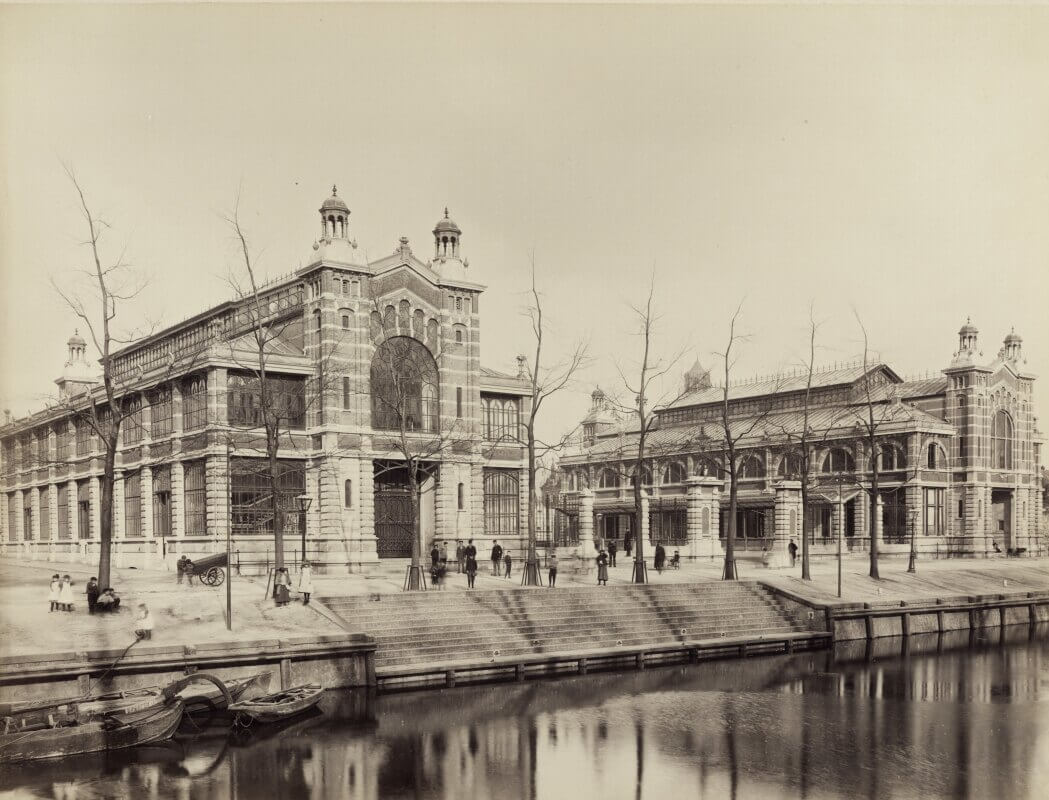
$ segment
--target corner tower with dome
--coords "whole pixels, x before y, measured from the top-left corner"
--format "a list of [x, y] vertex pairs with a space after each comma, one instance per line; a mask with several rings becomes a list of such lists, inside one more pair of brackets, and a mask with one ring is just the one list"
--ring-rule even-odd
[[[261, 287], [259, 298], [232, 299], [118, 351], [114, 367], [136, 424], [124, 427], [114, 497], [114, 556], [117, 564], [152, 563], [224, 550], [228, 527], [243, 565], [263, 568], [273, 560], [273, 522], [259, 415], [260, 383], [253, 353], [255, 328], [277, 331], [267, 346], [266, 386], [286, 400], [289, 411], [278, 460], [286, 562], [297, 562], [304, 518], [307, 556], [320, 571], [368, 570], [384, 559], [407, 559], [415, 534], [427, 553], [432, 544], [473, 538], [482, 557], [495, 539], [519, 553], [528, 497], [527, 472], [517, 438], [518, 420], [527, 410], [529, 387], [517, 368], [505, 372], [481, 366], [481, 298], [486, 288], [474, 278], [462, 250], [462, 230], [446, 208], [433, 227], [433, 257], [418, 257], [404, 235], [386, 256], [367, 262], [352, 231], [350, 209], [335, 187], [319, 206], [320, 232], [299, 271]], [[83, 338], [74, 334], [54, 405], [0, 427], [0, 551], [29, 558], [97, 560], [100, 455], [97, 443], [77, 415], [101, 389]], [[394, 344], [427, 364], [426, 380], [412, 381], [401, 418], [390, 414], [389, 385], [399, 377], [381, 354]], [[417, 534], [407, 524], [408, 489], [396, 439], [403, 434], [426, 456]]]

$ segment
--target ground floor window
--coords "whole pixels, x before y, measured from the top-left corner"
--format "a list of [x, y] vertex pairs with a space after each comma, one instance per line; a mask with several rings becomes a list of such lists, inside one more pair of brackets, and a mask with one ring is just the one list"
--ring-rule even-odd
[[881, 492], [882, 508], [882, 540], [888, 543], [903, 543], [907, 541], [908, 534], [907, 525], [907, 514], [905, 492], [903, 488], [897, 488], [892, 490]]
[[[268, 458], [233, 458], [230, 465], [232, 531], [234, 535], [273, 534], [274, 526], [271, 498], [271, 482]], [[276, 465], [278, 491], [278, 509], [283, 515], [283, 531], [293, 530], [299, 512], [297, 497], [305, 492], [305, 461], [279, 459]]]
[[8, 539], [13, 542], [17, 540], [17, 513], [15, 499], [17, 493], [8, 493]]
[[67, 485], [57, 485], [57, 503], [58, 535], [58, 539], [70, 539], [69, 511], [69, 494]]
[[945, 527], [945, 496], [946, 490], [941, 488], [924, 488], [925, 510], [924, 533], [928, 535], [942, 535], [946, 532]]
[[89, 484], [87, 480], [78, 482], [77, 487], [77, 531], [79, 539], [86, 539], [90, 537], [90, 493]]
[[650, 537], [653, 544], [673, 545], [677, 546], [687, 544], [688, 540], [686, 517], [686, 512], [683, 508], [679, 510], [658, 510], [650, 513]]
[[518, 493], [518, 476], [515, 470], [485, 468], [484, 473], [484, 504], [485, 534], [493, 536], [516, 536], [519, 530], [518, 521], [519, 508]]
[[[744, 549], [748, 548], [750, 542], [754, 542], [754, 548], [759, 549], [763, 545], [766, 535], [766, 508], [748, 508], [736, 510], [736, 529], [735, 534], [737, 543], [741, 543]], [[720, 538], [727, 539], [729, 512], [725, 509], [720, 516]], [[771, 525], [767, 528], [771, 531]]]
[[826, 504], [812, 504], [806, 509], [805, 518], [805, 528], [810, 541], [817, 539], [829, 539], [833, 537], [833, 508]]
[[50, 531], [50, 487], [42, 489], [39, 493], [39, 502], [40, 506], [39, 519], [40, 536], [41, 540], [50, 540], [51, 536]]
[[153, 537], [166, 537], [171, 535], [171, 479], [170, 466], [158, 466], [153, 469], [152, 481], [153, 497]]
[[184, 463], [185, 530], [185, 536], [203, 536], [207, 534], [206, 514], [205, 461], [199, 460]]
[[552, 516], [552, 524], [555, 546], [573, 546], [579, 543], [579, 520], [578, 495], [572, 494], [564, 497], [562, 504], [549, 507], [549, 512]]
[[141, 476], [139, 472], [135, 472], [126, 475], [124, 479], [124, 528], [126, 537], [133, 538], [141, 536]]

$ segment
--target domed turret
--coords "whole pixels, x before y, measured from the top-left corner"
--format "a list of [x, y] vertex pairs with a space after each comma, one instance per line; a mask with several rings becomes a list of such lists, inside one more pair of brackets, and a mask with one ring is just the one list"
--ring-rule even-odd
[[1022, 337], [1017, 334], [1013, 328], [1003, 341], [1004, 349], [1004, 356], [1007, 360], [1015, 362], [1021, 359]]
[[977, 343], [978, 329], [971, 322], [971, 318], [967, 318], [967, 322], [963, 325], [959, 331], [959, 352], [975, 353], [977, 348]]
[[322, 223], [322, 240], [348, 239], [348, 225], [350, 210], [344, 201], [337, 196], [337, 188], [333, 184], [332, 195], [324, 200], [319, 210]]
[[435, 259], [460, 258], [459, 247], [462, 232], [458, 225], [449, 216], [449, 211], [446, 206], [444, 213], [444, 217], [437, 222], [433, 231], [435, 239]]
[[66, 398], [83, 392], [96, 382], [91, 368], [86, 359], [86, 343], [76, 330], [67, 342], [68, 354], [61, 377], [55, 381], [59, 388], [60, 397]]

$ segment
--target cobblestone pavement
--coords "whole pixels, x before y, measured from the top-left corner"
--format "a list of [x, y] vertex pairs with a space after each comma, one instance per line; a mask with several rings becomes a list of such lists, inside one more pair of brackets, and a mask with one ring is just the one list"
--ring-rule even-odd
[[[280, 609], [264, 596], [265, 577], [233, 576], [233, 631], [225, 629], [225, 586], [177, 585], [174, 571], [115, 568], [114, 582], [123, 602], [118, 615], [88, 615], [83, 589], [94, 568], [70, 562], [41, 562], [2, 560], [0, 564], [0, 653], [6, 655], [125, 646], [132, 641], [134, 606], [146, 601], [155, 619], [154, 643], [186, 644], [341, 632], [328, 618], [296, 601]], [[1049, 590], [1049, 559], [996, 559], [919, 561], [916, 574], [906, 573], [907, 559], [883, 559], [880, 565], [881, 581], [869, 579], [867, 558], [851, 557], [843, 562], [843, 602], [877, 602], [962, 595]], [[762, 580], [821, 602], [836, 602], [837, 564], [832, 559], [812, 563], [812, 581], [800, 580], [800, 565], [789, 569], [767, 569], [755, 561], [740, 560], [737, 567], [741, 578]], [[407, 561], [382, 563], [368, 574], [315, 575], [315, 595], [389, 594], [401, 592]], [[649, 580], [654, 583], [719, 581], [723, 563], [715, 561], [691, 564], [659, 574], [649, 566]], [[72, 575], [77, 603], [74, 613], [48, 612], [48, 583], [53, 572]], [[562, 559], [557, 587], [596, 585], [596, 567]], [[522, 561], [516, 561], [510, 579], [492, 576], [489, 563], [477, 576], [476, 589], [520, 588]], [[618, 566], [609, 569], [609, 585], [631, 582], [631, 563], [620, 557]], [[453, 567], [444, 587], [448, 591], [466, 591], [466, 575], [456, 574]]]

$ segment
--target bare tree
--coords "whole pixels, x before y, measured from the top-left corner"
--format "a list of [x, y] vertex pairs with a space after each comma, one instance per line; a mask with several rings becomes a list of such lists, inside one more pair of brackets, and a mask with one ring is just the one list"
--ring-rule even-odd
[[643, 503], [643, 477], [646, 455], [646, 441], [657, 419], [650, 409], [661, 404], [673, 403], [669, 399], [649, 403], [655, 385], [679, 362], [686, 352], [684, 347], [667, 360], [657, 358], [652, 354], [654, 324], [659, 320], [652, 309], [655, 284], [655, 274], [653, 270], [644, 306], [631, 306], [639, 327], [638, 333], [642, 341], [642, 354], [635, 382], [628, 378], [620, 364], [616, 364], [622, 384], [634, 401], [631, 412], [636, 417], [639, 428], [634, 456], [633, 488], [636, 542], [632, 581], [636, 583], [647, 583], [643, 546]]
[[587, 361], [587, 344], [583, 342], [576, 343], [567, 357], [548, 367], [544, 365], [544, 343], [545, 323], [541, 296], [536, 286], [534, 256], [531, 263], [531, 304], [527, 310], [535, 341], [534, 360], [528, 367], [530, 406], [526, 421], [523, 427], [524, 441], [528, 456], [528, 550], [522, 581], [523, 585], [540, 585], [538, 558], [536, 550], [536, 518], [535, 495], [537, 460], [549, 454], [560, 451], [568, 441], [568, 434], [555, 442], [547, 442], [538, 438], [536, 431], [537, 418], [545, 401], [569, 385], [576, 373]]
[[869, 462], [870, 481], [866, 489], [870, 499], [868, 517], [870, 541], [870, 578], [879, 579], [877, 524], [877, 502], [879, 494], [879, 453], [877, 439], [882, 421], [882, 414], [877, 414], [869, 363], [868, 334], [859, 314], [855, 313], [856, 318], [862, 332], [864, 345], [863, 358], [863, 383], [864, 413], [859, 415], [858, 424]]
[[729, 516], [726, 528], [726, 542], [723, 580], [734, 580], [738, 577], [735, 559], [736, 515], [738, 503], [738, 479], [747, 454], [740, 452], [739, 443], [753, 434], [766, 421], [773, 406], [781, 376], [776, 378], [776, 384], [765, 392], [765, 400], [752, 416], [739, 418], [739, 424], [734, 427], [731, 413], [730, 392], [731, 370], [735, 364], [733, 351], [737, 344], [748, 341], [751, 337], [737, 332], [736, 327], [742, 308], [742, 301], [731, 317], [729, 335], [724, 352], [715, 354], [723, 359], [724, 369], [721, 408], [722, 445], [724, 466], [729, 482]]

